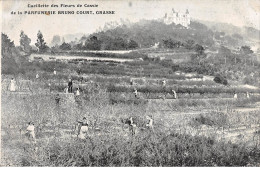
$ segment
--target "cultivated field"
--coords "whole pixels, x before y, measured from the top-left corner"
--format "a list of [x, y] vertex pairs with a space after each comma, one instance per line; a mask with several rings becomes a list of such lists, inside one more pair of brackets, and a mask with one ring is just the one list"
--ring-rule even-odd
[[[19, 90], [15, 92], [8, 91], [8, 84], [10, 77], [6, 76], [2, 83], [2, 165], [17, 166], [155, 166], [260, 166], [260, 147], [260, 102], [259, 89], [221, 85], [209, 80], [203, 80], [203, 75], [177, 73], [170, 78], [166, 78], [166, 86], [161, 85], [163, 78], [149, 77], [133, 77], [125, 75], [84, 74], [80, 75], [76, 73], [74, 77], [74, 92], [77, 86], [81, 92], [80, 96], [62, 93], [67, 84], [65, 75], [63, 76], [45, 72], [40, 74], [40, 79], [27, 79], [17, 78]], [[76, 138], [76, 122], [84, 117], [90, 121], [88, 138], [84, 140]], [[34, 144], [27, 140], [24, 134], [26, 126], [29, 121], [35, 122], [37, 143]], [[137, 127], [135, 135], [131, 134], [130, 127], [124, 122], [132, 116]], [[146, 128], [147, 121], [146, 116], [152, 117], [154, 121], [154, 130]], [[61, 102], [58, 107], [55, 102], [55, 94], [60, 92]], [[176, 90], [179, 99], [173, 99], [171, 89]], [[138, 96], [136, 99], [133, 93], [134, 89], [138, 89]], [[238, 99], [233, 98], [234, 93], [238, 93]], [[250, 92], [250, 98], [246, 98], [246, 92]], [[198, 80], [190, 80], [194, 77]], [[130, 68], [131, 64], [125, 67]]]

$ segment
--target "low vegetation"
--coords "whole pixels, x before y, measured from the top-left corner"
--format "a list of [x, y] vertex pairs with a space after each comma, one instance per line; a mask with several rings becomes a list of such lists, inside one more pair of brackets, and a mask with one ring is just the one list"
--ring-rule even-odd
[[[61, 107], [56, 107], [54, 98], [49, 96], [26, 96], [3, 95], [2, 107], [6, 107], [2, 112], [2, 122], [4, 122], [2, 128], [2, 146], [4, 150], [8, 147], [16, 152], [14, 157], [8, 158], [11, 165], [22, 166], [251, 166], [256, 166], [259, 162], [260, 151], [257, 145], [249, 147], [244, 143], [234, 144], [223, 140], [219, 141], [213, 137], [193, 136], [188, 133], [183, 133], [189, 125], [198, 130], [203, 125], [214, 127], [226, 127], [230, 124], [238, 126], [239, 122], [233, 123], [238, 119], [232, 119], [236, 116], [241, 116], [240, 120], [247, 123], [253, 123], [259, 121], [257, 114], [248, 117], [249, 122], [244, 121], [241, 115], [219, 113], [195, 115], [182, 122], [187, 123], [180, 126], [183, 132], [179, 132], [174, 125], [168, 129], [162, 126], [170, 117], [164, 115], [160, 117], [156, 114], [153, 115], [155, 120], [154, 131], [145, 129], [145, 114], [151, 114], [146, 109], [147, 105], [124, 104], [120, 103], [113, 106], [109, 105], [105, 91], [100, 90], [99, 94], [93, 91], [90, 95], [89, 101], [83, 102], [84, 107], [79, 106], [71, 99], [63, 99], [61, 103]], [[75, 135], [74, 126], [77, 120], [85, 116], [90, 120], [90, 126], [89, 137], [85, 140], [76, 139]], [[34, 121], [37, 127], [36, 136], [38, 141], [36, 145], [24, 142], [23, 135], [21, 135], [27, 121]], [[132, 136], [127, 126], [122, 122], [130, 116], [133, 116], [136, 123], [139, 128], [137, 134]], [[210, 103], [216, 110], [216, 104]], [[184, 104], [180, 104], [180, 107], [185, 108]], [[7, 108], [12, 104], [12, 109]], [[178, 122], [172, 122], [173, 125]], [[102, 131], [96, 131], [97, 128]]]

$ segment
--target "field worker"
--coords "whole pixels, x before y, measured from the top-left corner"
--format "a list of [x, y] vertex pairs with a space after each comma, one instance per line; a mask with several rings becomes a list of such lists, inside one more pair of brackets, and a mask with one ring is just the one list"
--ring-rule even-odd
[[166, 81], [164, 79], [162, 82], [163, 87], [164, 86], [166, 86]]
[[55, 101], [57, 106], [59, 106], [60, 100], [61, 99], [58, 93], [55, 97]]
[[175, 99], [177, 99], [177, 94], [175, 90], [172, 90], [174, 100]]
[[10, 82], [10, 91], [12, 91], [12, 92], [16, 90], [16, 82], [13, 77]]
[[71, 79], [69, 79], [68, 86], [68, 92], [71, 93], [72, 93], [72, 90], [73, 84]]
[[31, 122], [29, 122], [26, 130], [26, 134], [28, 138], [28, 140], [31, 140], [31, 138], [33, 142], [36, 143], [35, 133], [34, 128], [35, 130], [34, 124]]
[[55, 69], [54, 67], [54, 72], [53, 72], [55, 76], [57, 73]]
[[237, 99], [237, 94], [235, 93], [234, 95], [234, 99]]
[[81, 75], [80, 80], [81, 84], [82, 83], [84, 79]]
[[64, 90], [64, 93], [68, 93], [68, 88], [67, 86]]
[[134, 94], [136, 99], [137, 97], [137, 93], [138, 95], [137, 89], [134, 89]]
[[129, 120], [130, 129], [132, 133], [132, 135], [135, 135], [136, 131], [136, 124], [134, 124], [133, 119], [131, 116]]
[[146, 127], [153, 129], [153, 119], [149, 116], [145, 117], [147, 118], [148, 122], [146, 125]]
[[51, 83], [48, 83], [49, 89], [51, 93]]
[[79, 68], [77, 72], [79, 76], [81, 73], [81, 69]]
[[130, 79], [130, 85], [133, 85], [133, 79]]
[[249, 92], [247, 92], [246, 95], [247, 98], [250, 98]]
[[39, 74], [37, 72], [36, 77], [37, 80], [39, 78]]
[[82, 121], [78, 121], [78, 132], [77, 136], [81, 139], [85, 139], [86, 137], [86, 135], [88, 131], [88, 126], [89, 124], [85, 116]]
[[79, 88], [77, 88], [76, 95], [77, 96], [81, 95], [80, 94]]

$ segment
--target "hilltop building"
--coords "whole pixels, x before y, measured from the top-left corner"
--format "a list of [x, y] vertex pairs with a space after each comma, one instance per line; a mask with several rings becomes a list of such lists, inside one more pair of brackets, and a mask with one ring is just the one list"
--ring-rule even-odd
[[176, 12], [173, 8], [170, 13], [166, 13], [163, 19], [164, 23], [168, 25], [169, 25], [173, 23], [177, 25], [179, 24], [185, 27], [185, 28], [189, 28], [190, 22], [190, 15], [188, 9], [187, 9], [185, 13]]

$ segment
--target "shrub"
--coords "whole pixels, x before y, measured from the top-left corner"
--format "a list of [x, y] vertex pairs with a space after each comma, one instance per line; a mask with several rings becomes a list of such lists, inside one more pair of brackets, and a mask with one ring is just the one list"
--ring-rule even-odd
[[227, 85], [228, 84], [227, 79], [226, 79], [222, 76], [219, 75], [215, 77], [214, 80], [216, 83], [221, 83], [219, 84]]
[[221, 112], [212, 112], [208, 114], [202, 114], [197, 117], [194, 118], [192, 123], [190, 123], [196, 126], [203, 125], [213, 126], [222, 127], [226, 125], [227, 125], [228, 121], [227, 119], [227, 115]]

